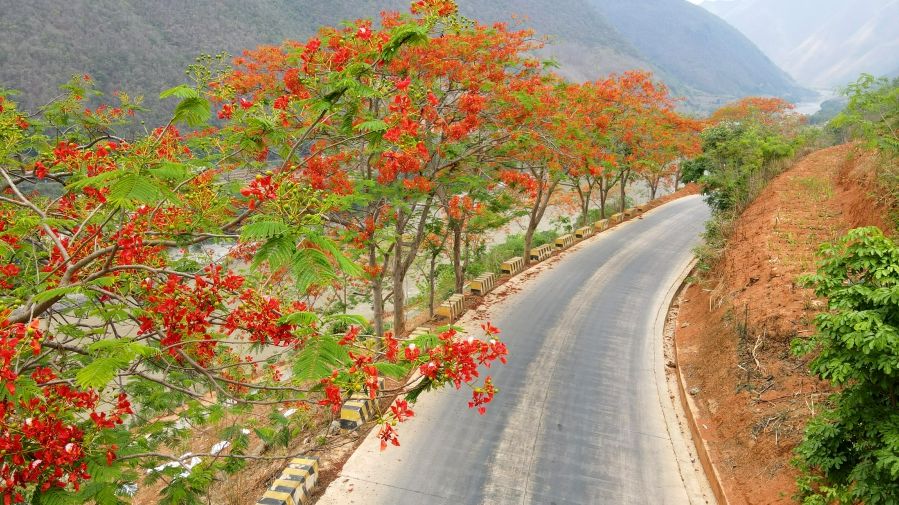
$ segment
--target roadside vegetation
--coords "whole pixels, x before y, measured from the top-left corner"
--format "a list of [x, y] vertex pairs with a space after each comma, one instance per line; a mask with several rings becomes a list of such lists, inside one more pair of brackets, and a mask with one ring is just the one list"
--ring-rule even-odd
[[681, 179], [685, 182], [698, 182], [702, 187], [702, 192], [713, 213], [712, 219], [707, 222], [703, 245], [696, 249], [699, 271], [709, 272], [725, 248], [735, 221], [772, 178], [788, 168], [796, 157], [814, 149], [818, 135], [817, 130], [803, 126], [803, 116], [792, 112], [792, 105], [778, 99], [765, 99], [749, 98], [719, 109], [710, 119], [710, 125], [702, 133], [702, 154], [684, 163]]
[[[690, 307], [690, 316], [707, 324], [709, 333], [697, 330], [703, 350], [700, 361], [684, 360], [705, 392], [705, 415], [713, 415], [727, 405], [745, 419], [727, 418], [715, 430], [735, 439], [716, 445], [717, 457], [739, 463], [727, 469], [733, 482], [726, 485], [733, 499], [748, 499], [747, 490], [758, 484], [753, 475], [766, 472], [782, 480], [780, 490], [793, 487], [796, 500], [807, 505], [899, 503], [899, 416], [896, 403], [899, 392], [899, 306], [895, 290], [899, 284], [899, 250], [894, 242], [899, 181], [899, 80], [862, 76], [845, 90], [847, 107], [827, 125], [806, 127], [785, 107], [773, 101], [746, 100], [739, 107], [718, 111], [702, 134], [702, 154], [683, 165], [683, 180], [699, 182], [713, 213], [705, 233], [705, 244], [697, 249], [700, 274], [706, 288], [700, 307]], [[765, 201], [752, 205], [769, 182], [812, 149], [849, 140], [855, 144], [826, 150], [815, 156], [818, 164], [801, 162], [795, 175], [779, 179], [777, 194], [767, 193]], [[719, 372], [701, 364], [702, 359], [736, 360], [737, 373]], [[794, 469], [784, 469], [784, 446], [792, 451]], [[822, 241], [817, 272], [813, 274], [813, 247]], [[769, 464], [744, 461], [750, 453], [771, 458]], [[890, 224], [853, 229], [850, 223], [871, 222]], [[784, 500], [776, 497], [776, 488], [759, 500]], [[721, 340], [720, 331], [734, 332]], [[774, 440], [760, 438], [770, 431]], [[811, 378], [796, 367], [808, 368]], [[865, 173], [855, 171], [861, 162]]]
[[[804, 279], [817, 296], [827, 299], [827, 309], [816, 317], [817, 334], [807, 340], [797, 339], [793, 344], [795, 354], [811, 357], [810, 370], [836, 389], [806, 427], [804, 439], [796, 450], [796, 464], [801, 470], [798, 496], [806, 505], [866, 503], [870, 505], [899, 503], [899, 333], [899, 247], [883, 233], [895, 234], [895, 230], [866, 227], [852, 230], [836, 243], [822, 245], [818, 272]], [[845, 91], [850, 100], [847, 109], [832, 122], [834, 127], [847, 129], [868, 148], [876, 149], [881, 157], [876, 176], [881, 192], [893, 210], [893, 226], [899, 187], [899, 79], [877, 79], [865, 74]]]
[[894, 225], [899, 226], [899, 217], [897, 205], [899, 201], [899, 78], [876, 78], [867, 74], [860, 77], [857, 82], [848, 86], [844, 91], [849, 103], [842, 113], [832, 120], [829, 126], [832, 130], [844, 132], [846, 136], [859, 140], [866, 147], [877, 151], [881, 158], [876, 175], [881, 190], [879, 198], [893, 209], [892, 218]]

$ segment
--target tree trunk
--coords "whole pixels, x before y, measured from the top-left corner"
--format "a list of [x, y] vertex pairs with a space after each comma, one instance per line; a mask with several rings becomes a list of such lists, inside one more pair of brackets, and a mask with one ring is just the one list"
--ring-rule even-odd
[[470, 259], [470, 234], [465, 234], [464, 243], [463, 255], [462, 268], [463, 276], [465, 272], [468, 272]]
[[[382, 339], [384, 334], [384, 308], [383, 285], [383, 273], [377, 273], [371, 281], [374, 325], [375, 334], [378, 339]], [[369, 244], [369, 261], [370, 265], [377, 265], [376, 248], [374, 244]]]
[[609, 188], [605, 186], [605, 183], [601, 181], [599, 190], [600, 200], [600, 215], [601, 219], [606, 219], [606, 206], [609, 190]]
[[[396, 229], [396, 245], [393, 274], [394, 292], [394, 335], [401, 335], [405, 330], [405, 302], [404, 279], [415, 258], [424, 235], [425, 224], [430, 215], [430, 211], [434, 196], [430, 195], [422, 207], [417, 224], [414, 228], [414, 233], [411, 243], [403, 244], [403, 236], [409, 222], [415, 214], [414, 205], [413, 210], [408, 213], [398, 211]], [[405, 251], [404, 246], [408, 247]]]
[[620, 183], [619, 189], [620, 187], [620, 204], [619, 206], [622, 213], [626, 210], [626, 187], [628, 180], [629, 174], [625, 173], [621, 176], [619, 183]]
[[598, 188], [600, 196], [601, 218], [604, 219], [607, 217], [606, 208], [609, 195], [619, 177], [612, 178], [602, 175], [599, 180], [599, 186]]
[[405, 300], [404, 281], [405, 273], [402, 267], [402, 253], [401, 234], [398, 238], [397, 247], [395, 252], [393, 273], [393, 304], [394, 308], [393, 323], [393, 332], [395, 336], [401, 335], [405, 329]]
[[656, 177], [654, 180], [649, 183], [650, 187], [650, 199], [651, 201], [656, 199], [657, 192], [660, 182], [660, 178]]
[[464, 271], [462, 263], [462, 257], [461, 253], [462, 245], [462, 230], [460, 225], [452, 225], [453, 241], [452, 249], [454, 274], [455, 278], [454, 289], [455, 293], [462, 293], [464, 282]]
[[526, 265], [530, 264], [530, 252], [532, 245], [535, 232], [544, 215], [550, 199], [559, 181], [554, 181], [547, 186], [541, 181], [535, 201], [530, 213], [528, 225], [525, 236], [524, 253], [524, 261]]
[[529, 221], [524, 240], [524, 260], [525, 264], [530, 264], [530, 252], [532, 247], [533, 237], [538, 223], [534, 219], [529, 220]]
[[587, 191], [582, 201], [582, 210], [581, 208], [582, 216], [582, 226], [588, 226], [589, 216], [590, 199], [592, 195], [592, 191]]
[[580, 205], [581, 215], [580, 219], [582, 226], [587, 226], [588, 222], [589, 207], [590, 199], [592, 195], [592, 186], [588, 185], [588, 188], [585, 192], [578, 183], [576, 187], [578, 196], [580, 201]]
[[435, 311], [435, 289], [436, 263], [439, 253], [431, 256], [429, 271], [429, 276], [428, 280], [429, 284], [429, 291], [428, 295], [429, 305], [429, 317], [433, 319]]

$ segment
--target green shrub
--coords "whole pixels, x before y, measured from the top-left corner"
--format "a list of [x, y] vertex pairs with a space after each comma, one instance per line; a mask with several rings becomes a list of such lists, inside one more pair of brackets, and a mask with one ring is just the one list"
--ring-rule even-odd
[[804, 439], [796, 449], [796, 464], [803, 473], [798, 480], [799, 498], [806, 504], [842, 503], [899, 504], [899, 344], [899, 248], [876, 227], [854, 229], [836, 244], [823, 246], [821, 252], [823, 259], [816, 273], [804, 280], [815, 289], [816, 296], [828, 299], [828, 310], [815, 318], [818, 333], [808, 340], [793, 341], [793, 350], [797, 355], [814, 356], [809, 366], [812, 372], [838, 389], [806, 427]]

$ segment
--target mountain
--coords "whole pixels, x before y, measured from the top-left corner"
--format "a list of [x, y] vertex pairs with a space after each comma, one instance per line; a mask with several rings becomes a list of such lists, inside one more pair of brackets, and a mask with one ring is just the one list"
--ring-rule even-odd
[[[136, 0], [30, 0], [0, 0], [0, 86], [28, 91], [20, 98], [32, 107], [45, 102], [57, 94], [57, 86], [73, 74], [89, 73], [105, 92], [120, 90], [147, 96], [147, 106], [158, 111], [147, 118], [152, 122], [162, 117], [157, 93], [184, 80], [184, 70], [198, 54], [226, 51], [235, 55], [245, 48], [312, 36], [320, 25], [337, 24], [342, 20], [377, 16], [380, 10], [407, 10], [410, 0], [268, 0], [259, 3], [240, 0], [156, 0], [150, 4]], [[486, 22], [501, 21], [532, 27], [551, 42], [543, 53], [561, 63], [560, 73], [574, 80], [594, 79], [610, 72], [641, 68], [654, 71], [679, 93], [691, 96], [693, 105], [704, 109], [711, 102], [749, 94], [767, 94], [793, 97], [801, 91], [747, 40], [723, 22], [683, 0], [511, 0], [504, 2], [459, 0], [461, 13]]]
[[507, 0], [503, 2], [486, 2], [482, 0], [458, 0], [460, 14], [485, 22], [507, 22], [514, 26], [513, 16], [521, 19], [522, 26], [534, 29], [538, 34], [548, 37], [547, 47], [543, 51], [543, 55], [554, 59], [560, 64], [559, 73], [570, 79], [577, 81], [591, 80], [612, 72], [621, 72], [637, 68], [658, 70], [591, 4], [591, 0]]
[[682, 0], [591, 0], [593, 4], [646, 58], [677, 83], [696, 91], [713, 95], [736, 97], [748, 95], [777, 95], [796, 100], [806, 97], [809, 93], [797, 85], [750, 41], [737, 30], [702, 8]]
[[863, 72], [879, 75], [888, 75], [899, 67], [899, 0], [719, 0], [702, 2], [702, 7], [716, 14], [734, 26], [753, 41], [781, 67], [804, 85], [826, 89], [851, 83]]

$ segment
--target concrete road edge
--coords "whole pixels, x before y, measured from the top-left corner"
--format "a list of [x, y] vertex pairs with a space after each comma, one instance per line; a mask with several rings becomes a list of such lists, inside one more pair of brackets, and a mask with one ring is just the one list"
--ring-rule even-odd
[[[689, 452], [696, 455], [701, 471], [702, 479], [704, 486], [704, 491], [710, 492], [719, 505], [727, 505], [729, 501], [722, 485], [720, 475], [711, 460], [709, 448], [702, 436], [694, 413], [697, 409], [692, 397], [687, 394], [687, 384], [678, 357], [677, 338], [672, 334], [672, 358], [674, 362], [674, 369], [670, 373], [664, 369], [666, 364], [662, 363], [663, 371], [667, 377], [668, 391], [672, 389], [670, 384], [675, 383], [676, 394], [680, 401], [676, 402], [673, 409], [677, 417], [676, 428], [683, 437], [687, 436], [683, 429], [684, 424], [688, 427], [689, 437], [693, 440], [692, 448]], [[657, 337], [664, 340], [664, 326], [672, 304], [675, 298], [686, 286], [685, 281], [693, 271], [697, 263], [696, 258], [691, 258], [668, 294], [664, 308], [664, 313], [660, 313], [661, 323], [657, 320]], [[660, 393], [660, 401], [664, 397]], [[669, 430], [673, 427], [669, 425]]]
[[[692, 412], [687, 406], [683, 382], [677, 362], [676, 345], [672, 351], [675, 371], [670, 374], [666, 366], [665, 349], [665, 327], [671, 306], [696, 264], [696, 258], [691, 256], [671, 284], [657, 313], [653, 328], [653, 334], [655, 345], [653, 372], [657, 389], [660, 406], [664, 416], [669, 436], [682, 479], [691, 504], [707, 503], [716, 503], [727, 504], [726, 500], [721, 500], [720, 483], [711, 466], [707, 464], [709, 457], [706, 449], [701, 441]], [[675, 400], [675, 394], [679, 397], [680, 401]]]

